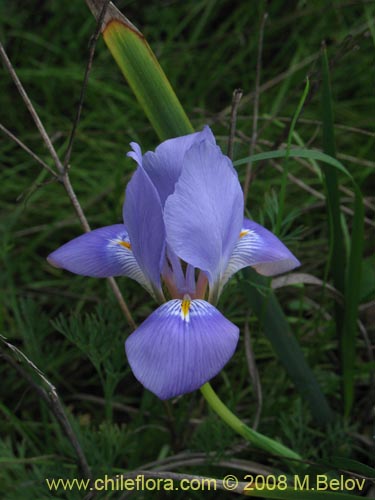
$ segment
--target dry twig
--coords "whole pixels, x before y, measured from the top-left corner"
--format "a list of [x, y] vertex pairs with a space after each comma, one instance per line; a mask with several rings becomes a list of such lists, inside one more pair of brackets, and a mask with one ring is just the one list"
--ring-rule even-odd
[[[265, 13], [262, 18], [259, 30], [258, 49], [256, 72], [256, 77], [254, 95], [253, 127], [251, 140], [249, 150], [249, 156], [252, 156], [254, 152], [258, 134], [257, 133], [258, 120], [259, 108], [260, 86], [260, 82], [262, 63], [263, 40], [264, 36], [264, 31], [265, 25], [268, 15], [269, 14]], [[253, 162], [249, 161], [246, 167], [245, 177], [243, 190], [244, 194], [244, 201], [246, 206], [246, 202], [251, 180], [251, 171], [252, 163]]]
[[[85, 232], [91, 231], [88, 221], [72, 186], [68, 172], [59, 158], [50, 138], [33, 105], [15, 71], [10, 61], [2, 44], [0, 42], [0, 56], [9, 72], [14, 83], [34, 121], [41, 136], [54, 162], [56, 169], [59, 173], [58, 178], [63, 185], [68, 196], [72, 204], [78, 218]], [[109, 283], [116, 298], [130, 326], [135, 329], [136, 325], [129, 309], [114, 278], [108, 278]], [[77, 118], [73, 128], [76, 128], [78, 123]], [[101, 26], [101, 19], [99, 24], [97, 25]]]
[[238, 107], [243, 94], [242, 89], [235, 89], [233, 93], [232, 101], [232, 105], [230, 121], [230, 128], [228, 141], [228, 145], [227, 154], [230, 159], [233, 159], [233, 152], [235, 132], [236, 132], [237, 116]]
[[8, 355], [4, 350], [0, 348], [0, 355], [8, 364], [14, 368], [21, 377], [25, 379], [28, 383], [38, 395], [47, 405], [57, 420], [76, 453], [81, 470], [85, 477], [91, 478], [91, 472], [86, 457], [69, 421], [55, 387], [49, 381], [39, 368], [21, 351], [9, 342], [0, 334], [0, 341], [9, 349], [30, 366], [33, 371], [48, 387], [48, 391], [35, 382], [33, 378], [13, 357]]
[[248, 321], [246, 321], [245, 326], [245, 334], [244, 338], [245, 342], [245, 351], [248, 368], [249, 372], [252, 382], [255, 396], [257, 404], [255, 416], [252, 428], [256, 430], [259, 424], [262, 407], [263, 402], [262, 389], [260, 381], [259, 373], [256, 365], [255, 358], [251, 343], [251, 339]]

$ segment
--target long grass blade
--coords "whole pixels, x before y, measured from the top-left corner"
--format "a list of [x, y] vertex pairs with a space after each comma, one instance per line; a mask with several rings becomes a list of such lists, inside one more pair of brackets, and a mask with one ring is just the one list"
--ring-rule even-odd
[[[335, 288], [344, 294], [345, 282], [345, 266], [346, 268], [344, 241], [340, 217], [340, 199], [337, 174], [336, 170], [330, 168], [323, 164], [322, 169], [324, 176], [324, 185], [327, 195], [327, 206], [329, 215], [330, 235], [330, 258], [327, 267], [330, 271], [332, 275]], [[323, 134], [323, 151], [335, 159], [336, 151], [334, 134], [333, 111], [332, 100], [328, 61], [325, 47], [323, 47], [322, 56], [322, 112]], [[341, 306], [337, 303], [336, 308], [336, 328], [339, 336], [342, 328], [343, 311]]]
[[292, 120], [288, 135], [287, 142], [286, 155], [284, 159], [284, 166], [282, 176], [279, 196], [278, 203], [278, 210], [275, 231], [276, 234], [279, 234], [283, 218], [285, 201], [287, 181], [288, 177], [288, 161], [291, 145], [292, 138], [297, 121], [309, 92], [310, 85], [309, 84], [309, 79], [307, 78], [304, 90], [302, 95], [300, 99], [295, 113]]
[[[327, 491], [315, 491], [311, 488], [310, 490], [293, 487], [288, 487], [284, 489], [275, 488], [272, 492], [271, 488], [267, 489], [260, 489], [250, 483], [246, 486], [243, 494], [250, 497], [265, 498], [279, 500], [359, 500], [363, 498], [359, 496], [345, 493], [338, 493]], [[301, 477], [300, 482], [304, 482], [304, 477]], [[294, 482], [298, 485], [297, 481], [295, 476]], [[322, 484], [325, 484], [322, 479]]]
[[[296, 387], [304, 398], [309, 404], [312, 415], [319, 424], [323, 425], [329, 422], [333, 416], [327, 401], [313, 373], [306, 360], [299, 344], [292, 332], [277, 299], [272, 291], [268, 287], [268, 280], [260, 276], [251, 269], [246, 269], [245, 274], [247, 279], [241, 283], [249, 305], [261, 324], [266, 336], [271, 343], [274, 350]], [[255, 286], [249, 286], [249, 281]]]
[[[333, 279], [333, 286], [343, 294], [345, 293], [345, 280], [346, 258], [343, 232], [341, 224], [340, 205], [340, 196], [338, 186], [338, 178], [336, 170], [329, 167], [323, 164], [322, 169], [324, 176], [324, 184], [326, 195], [327, 206], [329, 217], [329, 246], [330, 250], [326, 268], [326, 275], [331, 274]], [[330, 79], [328, 58], [325, 45], [323, 45], [322, 52], [322, 113], [323, 135], [323, 150], [332, 157], [336, 157], [336, 152], [334, 132], [333, 106]], [[351, 375], [345, 372], [351, 371], [350, 367], [353, 363], [347, 359], [345, 352], [347, 348], [346, 329], [343, 329], [344, 325], [344, 318], [345, 304], [341, 304], [336, 302], [334, 307], [335, 313], [335, 320], [336, 334], [339, 342], [340, 350], [341, 369], [343, 373], [343, 379], [342, 377], [344, 399], [350, 398]]]
[[[350, 241], [350, 251], [347, 268], [341, 270], [345, 277], [344, 296], [343, 330], [341, 340], [341, 357], [343, 384], [344, 406], [345, 415], [349, 414], [353, 403], [354, 395], [355, 342], [355, 337], [357, 329], [357, 320], [361, 289], [361, 268], [364, 240], [364, 207], [362, 194], [359, 187], [342, 163], [329, 155], [319, 151], [302, 149], [293, 149], [288, 152], [284, 150], [271, 151], [254, 155], [251, 157], [252, 162], [260, 161], [266, 159], [293, 157], [305, 158], [319, 161], [343, 173], [350, 179], [355, 193], [353, 225]], [[233, 164], [238, 165], [246, 163], [249, 159], [248, 157], [237, 161]]]
[[[102, 35], [108, 47], [156, 132], [159, 138], [163, 140], [176, 136], [187, 134], [193, 132], [192, 126], [166, 76], [149, 45], [142, 34], [111, 2], [105, 15], [102, 30]], [[85, 0], [97, 19], [98, 18], [103, 4], [103, 0]]]
[[[364, 228], [364, 208], [362, 195], [359, 186], [355, 186], [354, 214], [350, 245], [350, 255], [346, 265], [343, 233], [340, 220], [340, 201], [338, 187], [337, 172], [332, 169], [323, 166], [327, 196], [327, 200], [330, 216], [332, 251], [331, 270], [335, 287], [344, 294], [344, 309], [339, 304], [335, 304], [336, 320], [336, 330], [339, 335], [344, 407], [344, 411], [347, 416], [351, 412], [354, 396], [355, 338], [356, 338], [358, 309], [360, 297], [362, 256], [363, 252]], [[322, 61], [323, 91], [323, 148], [331, 156], [335, 156], [335, 150], [332, 101], [327, 53], [323, 46]]]
[[345, 292], [345, 305], [344, 322], [341, 346], [341, 357], [343, 381], [344, 399], [344, 412], [347, 417], [350, 412], [353, 404], [354, 396], [355, 347], [355, 343], [357, 328], [358, 306], [359, 306], [361, 290], [361, 270], [364, 241], [364, 206], [361, 192], [356, 185], [355, 194], [355, 198], [353, 224], [351, 236], [350, 253], [346, 275]]

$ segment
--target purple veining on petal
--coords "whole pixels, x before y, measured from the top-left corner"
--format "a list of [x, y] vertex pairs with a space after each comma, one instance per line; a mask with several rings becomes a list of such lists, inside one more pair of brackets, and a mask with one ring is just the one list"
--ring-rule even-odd
[[180, 300], [172, 300], [162, 305], [144, 321], [126, 341], [125, 346], [129, 362], [135, 376], [144, 386], [155, 394], [161, 399], [167, 399], [196, 390], [213, 377], [224, 367], [235, 351], [239, 335], [239, 329], [222, 315], [218, 310], [207, 302], [202, 300], [194, 300], [188, 303]]
[[161, 295], [161, 290], [160, 273], [164, 264], [165, 254], [165, 230], [160, 200], [157, 192], [151, 181], [141, 165], [138, 167], [127, 187], [125, 200], [123, 210], [124, 220], [128, 229], [129, 236], [134, 255], [140, 267], [152, 285], [154, 292]]
[[222, 281], [222, 287], [228, 279], [236, 272], [245, 267], [250, 266], [254, 268], [258, 273], [267, 276], [272, 276], [286, 272], [300, 266], [300, 262], [296, 258], [284, 244], [272, 233], [262, 226], [248, 219], [244, 219], [243, 226]]
[[215, 139], [210, 129], [207, 125], [202, 131], [171, 139], [165, 141], [158, 146], [154, 152], [147, 152], [143, 157], [143, 166], [156, 188], [159, 194], [162, 205], [163, 207], [168, 196], [174, 192], [175, 185], [181, 173], [184, 156], [191, 146], [205, 140], [212, 144], [215, 144]]
[[178, 256], [191, 265], [207, 272], [211, 285], [218, 280], [226, 268], [241, 229], [243, 220], [243, 194], [237, 176], [229, 159], [221, 153], [220, 149], [207, 141], [203, 141], [192, 146], [184, 157], [182, 173], [176, 185], [175, 192], [167, 199], [164, 210], [164, 217], [168, 243]]
[[50, 254], [47, 259], [53, 266], [65, 269], [76, 274], [93, 277], [102, 277], [127, 276], [137, 281], [147, 288], [147, 281], [136, 260], [132, 251], [128, 233], [125, 225], [121, 224], [103, 227], [81, 235], [65, 244]]

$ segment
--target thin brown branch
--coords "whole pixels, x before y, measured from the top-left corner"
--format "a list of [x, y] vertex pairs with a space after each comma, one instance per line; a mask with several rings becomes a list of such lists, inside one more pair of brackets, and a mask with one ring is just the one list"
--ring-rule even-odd
[[[57, 154], [55, 149], [37, 113], [15, 71], [10, 61], [2, 44], [0, 42], [0, 56], [9, 72], [15, 85], [32, 117], [43, 140], [54, 161], [56, 168], [60, 175], [60, 179], [65, 189], [80, 222], [85, 232], [90, 232], [90, 226], [72, 186], [70, 180], [67, 169], [65, 169]], [[122, 310], [130, 326], [135, 330], [136, 326], [129, 309], [114, 278], [108, 278], [109, 283]]]
[[233, 93], [232, 102], [232, 106], [230, 120], [230, 128], [229, 132], [228, 145], [227, 154], [230, 159], [233, 159], [233, 155], [234, 139], [236, 130], [237, 120], [237, 115], [239, 104], [241, 100], [243, 93], [242, 89], [235, 89]]
[[97, 23], [96, 29], [94, 34], [91, 39], [89, 45], [89, 56], [85, 71], [83, 82], [82, 84], [80, 96], [75, 118], [69, 140], [64, 160], [64, 168], [67, 169], [70, 161], [73, 145], [77, 130], [80, 120], [87, 87], [90, 74], [93, 62], [96, 46], [101, 30], [102, 25], [110, 0], [105, 0], [102, 7]]
[[117, 284], [117, 283], [113, 277], [109, 277], [111, 278], [107, 278], [107, 279], [114, 294], [118, 302], [120, 307], [124, 314], [130, 326], [135, 330], [137, 326], [127, 305]]
[[49, 137], [33, 105], [26, 92], [13, 67], [9, 59], [3, 46], [0, 41], [0, 56], [12, 79], [27, 108], [30, 113], [45, 144], [54, 161], [56, 167], [60, 173], [63, 173], [63, 166]]
[[[321, 57], [321, 51], [319, 50], [306, 57], [286, 70], [280, 73], [275, 77], [267, 81], [260, 86], [260, 94], [274, 87], [288, 78], [298, 71], [315, 62]], [[231, 106], [227, 106], [219, 112], [214, 118], [214, 120], [219, 122], [231, 113]], [[356, 37], [360, 37], [368, 28], [367, 22], [362, 24], [355, 30], [351, 34], [354, 41]], [[253, 100], [255, 92], [253, 91], [243, 96], [240, 107], [242, 107]], [[340, 52], [340, 56], [347, 55], [348, 51], [345, 41], [340, 44], [334, 44], [338, 46], [338, 51]], [[314, 92], [310, 92], [309, 99], [318, 90], [314, 88]], [[197, 109], [200, 113], [206, 110]], [[344, 50], [341, 50], [341, 46], [344, 46]], [[338, 62], [336, 57], [336, 63]]]
[[0, 130], [2, 130], [5, 134], [25, 151], [37, 162], [53, 176], [57, 179], [59, 177], [57, 173], [46, 163], [27, 146], [10, 131], [4, 126], [0, 123]]
[[48, 391], [35, 382], [33, 378], [13, 357], [9, 355], [0, 347], [0, 355], [8, 364], [14, 368], [17, 372], [30, 386], [47, 405], [59, 424], [76, 453], [80, 468], [85, 477], [90, 478], [92, 477], [88, 463], [83, 450], [65, 412], [65, 410], [57, 393], [56, 389], [49, 381], [41, 371], [25, 354], [13, 345], [7, 342], [5, 338], [0, 335], [1, 342], [9, 349], [29, 365], [36, 375], [48, 386]]
[[[367, 136], [374, 137], [374, 132], [356, 127], [335, 123], [334, 128]], [[290, 117], [278, 116], [277, 115], [273, 116], [269, 115], [270, 116], [263, 116], [258, 119], [268, 121], [276, 120], [278, 121], [290, 123]], [[321, 120], [305, 118], [299, 118], [299, 122], [304, 124], [321, 126], [322, 122]]]
[[91, 230], [87, 219], [84, 213], [80, 203], [71, 184], [69, 176], [67, 172], [65, 172], [62, 177], [62, 181], [63, 185], [76, 213], [83, 228], [85, 232], [89, 232]]
[[[298, 71], [304, 68], [317, 60], [320, 56], [320, 51], [318, 51], [313, 54], [305, 58], [301, 61], [285, 71], [280, 73], [275, 77], [269, 80], [260, 86], [260, 94], [261, 94], [277, 85], [285, 80]], [[248, 103], [254, 99], [255, 92], [253, 91], [242, 97], [241, 103], [241, 108]], [[217, 118], [218, 119], [222, 118], [230, 114], [231, 110], [231, 106], [228, 106], [222, 110]]]
[[[287, 175], [289, 180], [296, 185], [305, 191], [309, 193], [320, 200], [322, 200], [322, 204], [316, 205], [316, 206], [324, 206], [326, 198], [324, 194], [321, 193], [305, 183], [300, 179], [289, 173]], [[352, 209], [344, 205], [339, 205], [342, 212], [351, 216], [355, 215]], [[268, 160], [270, 165], [280, 172], [283, 172], [283, 167], [273, 160]], [[364, 219], [365, 224], [375, 228], [375, 222], [366, 216]], [[295, 158], [297, 162], [302, 163], [299, 159]]]
[[[249, 156], [252, 156], [254, 152], [258, 134], [257, 133], [259, 109], [260, 86], [260, 82], [262, 65], [262, 60], [263, 44], [265, 24], [268, 16], [266, 12], [262, 18], [259, 30], [258, 49], [256, 71], [256, 77], [254, 93], [254, 99], [253, 124], [252, 135], [249, 150]], [[244, 201], [246, 206], [247, 197], [250, 185], [252, 163], [250, 159], [246, 167], [246, 170], [243, 191], [244, 193]]]

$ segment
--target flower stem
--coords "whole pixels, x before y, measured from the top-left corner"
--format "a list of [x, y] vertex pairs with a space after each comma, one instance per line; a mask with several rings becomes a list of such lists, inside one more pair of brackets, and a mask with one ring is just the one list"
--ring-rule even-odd
[[257, 447], [272, 454], [295, 460], [303, 460], [297, 453], [278, 442], [270, 438], [259, 433], [247, 426], [235, 415], [228, 408], [220, 399], [212, 388], [210, 384], [206, 383], [200, 388], [201, 392], [210, 406], [222, 419], [229, 426], [236, 432], [242, 436], [252, 444]]

